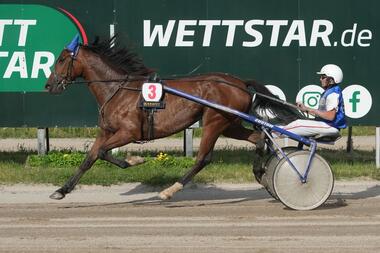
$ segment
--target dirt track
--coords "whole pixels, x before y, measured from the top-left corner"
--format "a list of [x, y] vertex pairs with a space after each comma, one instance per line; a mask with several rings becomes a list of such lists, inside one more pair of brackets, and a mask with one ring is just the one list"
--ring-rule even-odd
[[267, 193], [257, 184], [245, 185], [191, 186], [176, 195], [172, 201], [162, 202], [155, 198], [158, 190], [136, 184], [107, 187], [80, 187], [61, 202], [49, 200], [48, 195], [56, 188], [51, 186], [0, 186], [0, 252], [158, 252], [352, 252], [380, 252], [380, 181], [361, 182], [338, 182], [332, 196], [323, 207], [313, 211], [299, 212], [286, 209], [282, 204], [271, 199]]

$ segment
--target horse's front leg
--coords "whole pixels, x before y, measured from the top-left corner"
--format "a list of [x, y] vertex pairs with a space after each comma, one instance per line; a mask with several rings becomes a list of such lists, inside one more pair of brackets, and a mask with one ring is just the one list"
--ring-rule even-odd
[[124, 160], [121, 160], [114, 157], [107, 151], [104, 150], [106, 149], [103, 149], [99, 151], [99, 158], [103, 160], [107, 161], [123, 169], [127, 168], [128, 167], [144, 163], [144, 158], [139, 156], [134, 156], [128, 157]]
[[95, 141], [90, 151], [87, 155], [85, 159], [82, 163], [79, 168], [76, 172], [64, 185], [64, 186], [55, 191], [54, 193], [50, 195], [50, 198], [53, 199], [59, 200], [64, 198], [66, 194], [71, 192], [79, 181], [80, 179], [87, 170], [89, 170], [98, 158], [99, 151], [101, 146], [109, 137], [109, 135], [104, 131], [102, 131], [98, 136]]
[[108, 152], [113, 149], [127, 144], [131, 142], [132, 139], [130, 135], [125, 131], [120, 130], [117, 132], [102, 145], [99, 150], [99, 158], [103, 160], [105, 160], [121, 168], [125, 168], [139, 164], [143, 163], [144, 159], [141, 157], [137, 156], [127, 157], [126, 160], [121, 160], [114, 157]]
[[96, 140], [90, 151], [85, 159], [80, 166], [75, 175], [70, 178], [65, 184], [65, 185], [53, 193], [49, 198], [56, 199], [60, 199], [64, 198], [66, 194], [71, 192], [79, 181], [80, 179], [87, 170], [89, 170], [98, 158], [108, 161], [120, 167], [125, 168], [136, 164], [141, 162], [141, 160], [138, 161], [134, 160], [135, 163], [119, 160], [111, 156], [108, 152], [110, 150], [127, 144], [131, 141], [131, 137], [127, 133], [123, 131], [119, 131], [114, 134], [102, 131]]

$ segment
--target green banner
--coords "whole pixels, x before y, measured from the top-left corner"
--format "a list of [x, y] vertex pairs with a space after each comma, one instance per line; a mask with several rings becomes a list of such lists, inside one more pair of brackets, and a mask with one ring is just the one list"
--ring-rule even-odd
[[51, 72], [51, 68], [54, 64], [56, 58], [70, 38], [74, 37], [79, 32], [77, 26], [69, 17], [64, 10], [60, 11], [46, 6], [38, 5], [3, 4], [0, 10], [0, 91], [11, 91], [34, 92], [43, 91], [45, 83]]
[[63, 0], [0, 0], [0, 88], [0, 126], [81, 126], [97, 124], [97, 104], [85, 85], [71, 85], [61, 96], [52, 96], [42, 91], [55, 60], [62, 49], [79, 32], [82, 36], [82, 42], [87, 43], [87, 37], [78, 20], [83, 24], [91, 42], [98, 35], [105, 40], [114, 32], [119, 35], [119, 45], [130, 48], [142, 57], [146, 66], [155, 69], [160, 77], [169, 77], [173, 75], [194, 74], [209, 72], [225, 72], [246, 79], [254, 79], [266, 85], [280, 98], [292, 103], [300, 101], [311, 107], [317, 107], [322, 90], [317, 73], [324, 64], [337, 64], [342, 68], [344, 75], [342, 85], [346, 113], [349, 125], [379, 125], [380, 91], [378, 81], [380, 46], [379, 42], [380, 0], [321, 0], [317, 1], [305, 0], [115, 0], [70, 1]]

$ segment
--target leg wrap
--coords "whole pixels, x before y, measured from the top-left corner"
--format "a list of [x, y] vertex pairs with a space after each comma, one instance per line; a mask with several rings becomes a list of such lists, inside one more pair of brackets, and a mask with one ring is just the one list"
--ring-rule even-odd
[[163, 200], [167, 200], [171, 198], [177, 192], [183, 189], [183, 185], [181, 183], [177, 182], [171, 186], [163, 191], [161, 193], [160, 191], [159, 197]]

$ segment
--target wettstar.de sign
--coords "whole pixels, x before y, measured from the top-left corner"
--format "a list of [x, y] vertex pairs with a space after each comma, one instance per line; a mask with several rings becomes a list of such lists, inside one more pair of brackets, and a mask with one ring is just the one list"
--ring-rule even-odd
[[47, 78], [50, 74], [56, 58], [63, 48], [66, 43], [78, 32], [78, 28], [72, 20], [61, 11], [41, 5], [29, 5], [5, 4], [1, 5], [0, 20], [0, 91], [10, 91], [25, 92], [42, 91]]

